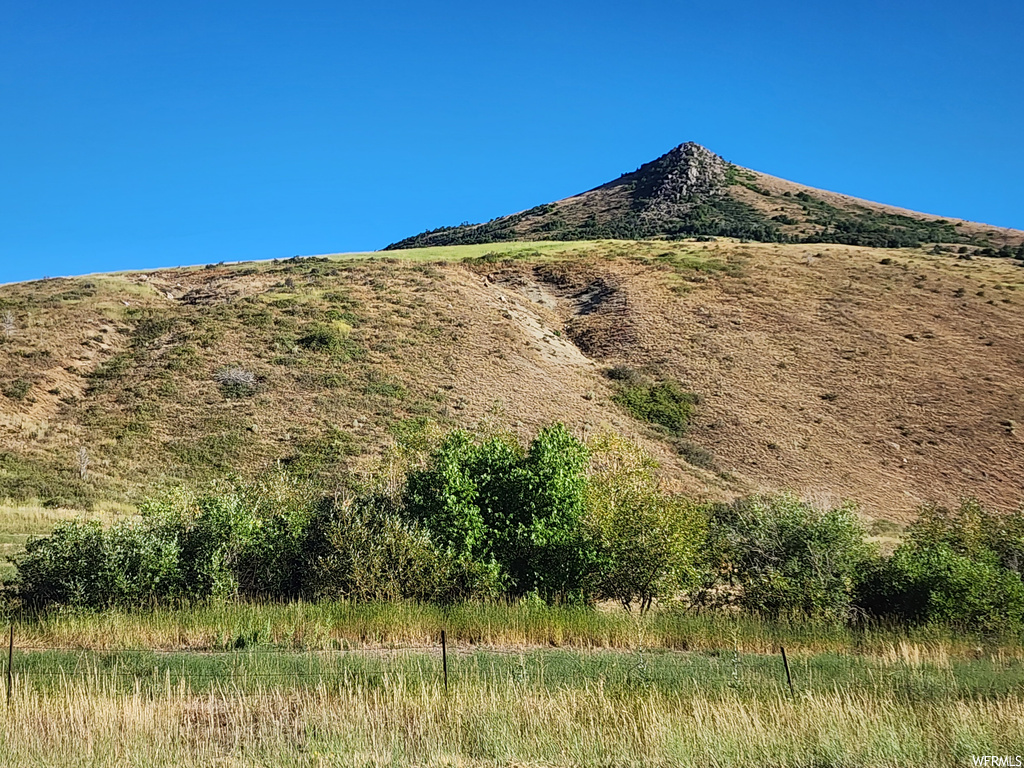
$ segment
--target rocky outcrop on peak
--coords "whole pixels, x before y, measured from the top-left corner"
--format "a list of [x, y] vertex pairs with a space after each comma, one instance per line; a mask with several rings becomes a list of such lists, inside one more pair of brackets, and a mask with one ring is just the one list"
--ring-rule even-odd
[[702, 201], [726, 194], [727, 186], [728, 164], [720, 157], [700, 145], [690, 142], [678, 146], [662, 157], [638, 170], [634, 198], [635, 204], [640, 208], [642, 220], [658, 223], [683, 217]]

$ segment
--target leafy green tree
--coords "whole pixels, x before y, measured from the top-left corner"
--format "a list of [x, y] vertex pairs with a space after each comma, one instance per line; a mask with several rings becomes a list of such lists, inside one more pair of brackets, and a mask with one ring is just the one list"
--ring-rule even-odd
[[528, 570], [520, 576], [520, 585], [523, 592], [536, 591], [546, 598], [571, 599], [586, 598], [589, 588], [589, 579], [596, 562], [595, 550], [586, 519], [587, 468], [589, 461], [589, 451], [583, 443], [570, 434], [563, 424], [555, 424], [541, 430], [532, 442], [522, 464], [519, 503], [523, 512], [516, 529], [526, 534], [521, 537], [528, 559]]
[[423, 469], [410, 472], [404, 502], [408, 516], [422, 524], [439, 546], [466, 562], [499, 564], [510, 594], [517, 596], [535, 592], [547, 600], [585, 599], [588, 576], [595, 562], [585, 523], [586, 470], [588, 458], [586, 447], [559, 423], [543, 429], [525, 451], [510, 435], [498, 435], [478, 444], [467, 432], [454, 431], [441, 442]]
[[308, 589], [311, 596], [384, 602], [406, 599], [436, 602], [443, 602], [496, 596], [499, 586], [494, 569], [474, 567], [439, 550], [420, 526], [405, 519], [387, 496], [367, 494], [339, 502], [330, 501], [316, 517], [307, 541], [306, 560], [309, 573]]
[[695, 505], [678, 497], [664, 495], [659, 488], [655, 472], [658, 464], [641, 448], [617, 435], [606, 433], [592, 441], [592, 471], [588, 491], [589, 516], [597, 538], [600, 561], [598, 588], [601, 598], [619, 601], [628, 611], [636, 604], [642, 614], [648, 611], [656, 599], [671, 599], [692, 588], [698, 579], [699, 550], [706, 537], [707, 522], [703, 512]]
[[948, 544], [921, 546], [910, 543], [899, 546], [891, 557], [872, 571], [863, 583], [859, 600], [866, 613], [876, 617], [904, 623], [936, 623], [950, 625], [971, 631], [1019, 630], [1024, 622], [1024, 585], [1018, 575], [989, 561], [976, 560], [955, 552]]
[[431, 456], [427, 468], [410, 473], [404, 500], [406, 508], [414, 519], [422, 522], [437, 544], [459, 557], [478, 558], [485, 556], [489, 542], [482, 512], [478, 502], [480, 494], [479, 479], [474, 471], [479, 450], [468, 433], [457, 429], [449, 434]]
[[1024, 508], [1009, 514], [1002, 514], [985, 507], [975, 498], [965, 497], [956, 509], [933, 504], [924, 505], [919, 511], [918, 517], [908, 529], [908, 539], [916, 547], [923, 548], [946, 545], [954, 552], [975, 560], [996, 564], [1020, 574], [1024, 568]]
[[862, 582], [858, 600], [866, 614], [903, 623], [939, 623], [977, 631], [1019, 630], [1024, 624], [1024, 585], [1020, 574], [1024, 549], [1024, 512], [1002, 515], [986, 508], [975, 499], [967, 498], [955, 509], [929, 504], [920, 510], [918, 518], [909, 528], [907, 539], [888, 559], [877, 563]]

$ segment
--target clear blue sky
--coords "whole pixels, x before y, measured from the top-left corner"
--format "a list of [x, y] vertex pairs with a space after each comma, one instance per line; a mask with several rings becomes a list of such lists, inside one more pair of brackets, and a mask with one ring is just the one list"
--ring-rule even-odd
[[88, 272], [373, 249], [429, 227], [484, 220], [585, 190], [630, 170], [686, 140], [698, 141], [735, 163], [812, 185], [938, 214], [1024, 229], [1024, 4], [1015, 1], [933, 2], [600, 2], [283, 2], [192, 0], [170, 3], [0, 1], [0, 282]]

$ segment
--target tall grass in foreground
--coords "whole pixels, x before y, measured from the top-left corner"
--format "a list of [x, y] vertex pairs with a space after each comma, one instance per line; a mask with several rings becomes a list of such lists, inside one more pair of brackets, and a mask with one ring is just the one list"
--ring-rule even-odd
[[[18, 623], [12, 707], [0, 717], [0, 765], [123, 766], [498, 766], [503, 765], [588, 766], [925, 766], [969, 764], [972, 755], [1018, 753], [1024, 741], [1024, 672], [1019, 643], [982, 648], [946, 632], [853, 631], [765, 623], [740, 617], [693, 617], [667, 612], [648, 616], [537, 605], [465, 605], [449, 609], [411, 604], [294, 603], [290, 604], [209, 604], [192, 608], [52, 615]], [[445, 694], [438, 648], [415, 650], [433, 644], [442, 626], [449, 632], [449, 692]], [[789, 692], [776, 650], [781, 641], [789, 648], [796, 695]]]
[[1024, 701], [1021, 697], [945, 699], [923, 702], [879, 698], [869, 692], [825, 691], [792, 699], [782, 692], [752, 698], [731, 689], [713, 693], [612, 690], [598, 683], [549, 690], [511, 680], [481, 680], [456, 686], [447, 697], [439, 680], [399, 672], [387, 675], [374, 686], [322, 684], [294, 691], [264, 687], [241, 695], [227, 687], [199, 695], [183, 684], [168, 684], [163, 691], [106, 689], [80, 681], [69, 681], [43, 694], [18, 684], [9, 713], [0, 723], [0, 764], [82, 766], [284, 766], [391, 765], [446, 766], [538, 765], [559, 766], [927, 766], [969, 764], [971, 754], [1016, 754], [1024, 740]]
[[1024, 657], [1024, 645], [1019, 635], [974, 635], [941, 627], [897, 628], [881, 627], [857, 628], [805, 622], [770, 622], [747, 616], [722, 614], [694, 615], [674, 610], [653, 611], [642, 618], [619, 609], [601, 610], [532, 604], [467, 603], [447, 608], [428, 604], [406, 603], [375, 604], [326, 601], [258, 604], [210, 602], [177, 608], [113, 609], [101, 612], [57, 612], [17, 617], [16, 646], [28, 648], [211, 650], [258, 647], [310, 650], [334, 650], [365, 647], [419, 647], [437, 645], [443, 628], [454, 646], [513, 647], [550, 647], [777, 653], [780, 644], [797, 653], [844, 653], [929, 658]]

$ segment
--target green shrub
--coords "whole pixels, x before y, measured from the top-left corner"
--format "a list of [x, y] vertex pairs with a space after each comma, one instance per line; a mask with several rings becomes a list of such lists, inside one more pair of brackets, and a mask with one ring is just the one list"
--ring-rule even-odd
[[437, 544], [464, 561], [483, 565], [498, 564], [512, 596], [536, 592], [549, 601], [584, 597], [596, 555], [585, 526], [587, 449], [560, 424], [542, 430], [526, 450], [509, 436], [499, 436], [477, 444], [467, 432], [453, 431], [435, 450], [425, 468], [410, 474], [405, 495], [407, 513], [426, 527]]
[[8, 383], [4, 384], [0, 391], [8, 398], [12, 400], [19, 401], [23, 400], [31, 390], [32, 386], [31, 382], [23, 378], [18, 378]]
[[989, 562], [973, 559], [957, 553], [947, 544], [920, 547], [908, 543], [897, 548], [892, 557], [874, 569], [861, 587], [859, 601], [866, 613], [876, 617], [907, 624], [934, 623], [950, 625], [969, 631], [1019, 631], [1024, 625], [1024, 584], [1016, 573]]
[[[349, 338], [347, 330], [335, 325], [319, 323], [314, 323], [306, 327], [305, 333], [298, 338], [296, 342], [300, 347], [315, 352], [329, 355], [340, 361], [345, 361], [359, 359], [365, 355], [365, 351]], [[283, 335], [278, 338], [278, 343], [286, 347], [290, 346], [290, 339]]]
[[146, 604], [156, 600], [176, 599], [185, 595], [186, 585], [179, 568], [180, 544], [177, 535], [177, 526], [172, 525], [165, 528], [155, 521], [119, 521], [106, 532], [104, 544], [106, 552], [106, 567], [112, 579], [107, 599], [110, 604]]
[[131, 336], [131, 346], [136, 347], [143, 347], [148, 345], [167, 334], [176, 326], [176, 319], [161, 314], [154, 310], [145, 309], [143, 310], [126, 310], [129, 320], [133, 325]]
[[1005, 515], [986, 508], [976, 499], [968, 497], [963, 499], [955, 510], [939, 505], [929, 504], [922, 507], [916, 520], [908, 528], [908, 539], [919, 547], [949, 546], [952, 551], [972, 559], [993, 563], [1014, 571], [1019, 574], [1024, 570], [1024, 508]]
[[40, 606], [53, 603], [94, 607], [177, 599], [240, 595], [252, 597], [289, 598], [302, 594], [304, 573], [302, 557], [306, 531], [313, 508], [305, 491], [282, 476], [275, 476], [263, 482], [237, 487], [228, 492], [192, 498], [180, 495], [144, 504], [140, 520], [118, 522], [106, 530], [94, 521], [60, 524], [51, 535], [31, 542], [15, 561], [18, 572], [18, 594], [25, 603]]
[[678, 455], [691, 465], [705, 469], [712, 469], [715, 465], [715, 457], [711, 452], [699, 445], [691, 441], [683, 439], [676, 439], [672, 441], [672, 445]]
[[90, 390], [95, 391], [100, 383], [121, 379], [133, 365], [134, 357], [129, 353], [115, 353], [105, 360], [87, 375], [91, 379]]
[[404, 400], [408, 393], [405, 387], [399, 383], [385, 380], [375, 379], [367, 383], [363, 390], [366, 395], [376, 395], [399, 400]]
[[484, 557], [489, 544], [487, 528], [478, 502], [480, 491], [474, 471], [479, 451], [468, 432], [454, 431], [448, 435], [433, 453], [427, 467], [409, 474], [404, 501], [405, 506], [412, 518], [424, 524], [436, 542], [457, 557], [478, 558]]
[[298, 344], [304, 348], [317, 352], [332, 353], [341, 351], [346, 347], [347, 338], [345, 334], [335, 326], [315, 323], [307, 327], [305, 334], [298, 339]]
[[[790, 495], [748, 497], [729, 504], [717, 504], [712, 508], [713, 564], [722, 584], [739, 589], [735, 599], [741, 608], [771, 619], [794, 617], [832, 622], [846, 621], [852, 615], [859, 573], [872, 558], [872, 549], [865, 543], [865, 533], [852, 508], [847, 506], [820, 511]], [[720, 597], [732, 593], [727, 589], [718, 593]]]
[[437, 548], [425, 530], [411, 523], [384, 499], [366, 494], [348, 502], [316, 495], [309, 486], [277, 473], [264, 480], [197, 497], [179, 493], [143, 504], [140, 519], [119, 522], [105, 530], [97, 521], [60, 523], [50, 535], [31, 542], [17, 559], [16, 595], [28, 606], [64, 605], [93, 608], [218, 597], [281, 600], [303, 597], [343, 597], [360, 600], [414, 599], [444, 602], [499, 595], [497, 567], [470, 561]]
[[679, 436], [685, 432], [692, 417], [694, 406], [699, 403], [699, 396], [686, 390], [677, 382], [671, 380], [654, 383], [641, 383], [633, 380], [619, 387], [619, 391], [612, 398], [613, 402], [622, 407], [638, 420], [660, 426], [672, 435]]
[[425, 530], [405, 520], [387, 497], [371, 496], [356, 497], [348, 503], [331, 505], [316, 519], [308, 540], [309, 591], [315, 597], [344, 598], [365, 601], [394, 601], [406, 599], [447, 603], [472, 598], [495, 597], [498, 593], [494, 570], [472, 573], [458, 560], [438, 550]]
[[634, 385], [642, 384], [645, 378], [635, 369], [631, 367], [622, 365], [618, 365], [607, 370], [606, 375], [609, 379], [623, 384]]
[[179, 566], [180, 549], [175, 527], [167, 528], [160, 523], [144, 519], [140, 521], [120, 521], [105, 531], [98, 521], [67, 521], [59, 523], [49, 536], [28, 542], [25, 552], [14, 559], [18, 570], [17, 592], [26, 604], [36, 606], [55, 604], [83, 607], [104, 607], [117, 604], [145, 604], [157, 599], [175, 598], [182, 595], [184, 584]]
[[102, 606], [108, 604], [113, 591], [112, 574], [107, 561], [105, 534], [99, 522], [66, 521], [58, 524], [48, 537], [29, 541], [23, 554], [16, 559], [18, 586], [18, 592], [23, 601], [32, 606], [55, 604], [74, 606]]
[[525, 556], [509, 571], [524, 592], [535, 591], [547, 599], [567, 599], [585, 596], [595, 564], [595, 551], [590, 530], [586, 524], [586, 496], [589, 453], [585, 445], [571, 435], [563, 425], [557, 424], [542, 430], [531, 443], [522, 466], [521, 484], [513, 515], [506, 515], [504, 520], [514, 522], [506, 527], [506, 541]]
[[976, 631], [1020, 631], [1024, 626], [1024, 584], [1020, 575], [1024, 545], [1024, 512], [1001, 515], [985, 508], [976, 499], [964, 499], [956, 510], [929, 504], [920, 510], [919, 517], [908, 529], [908, 540], [899, 546], [888, 560], [878, 562], [869, 572], [860, 587], [858, 600], [864, 612], [872, 616], [902, 623], [939, 623]]

